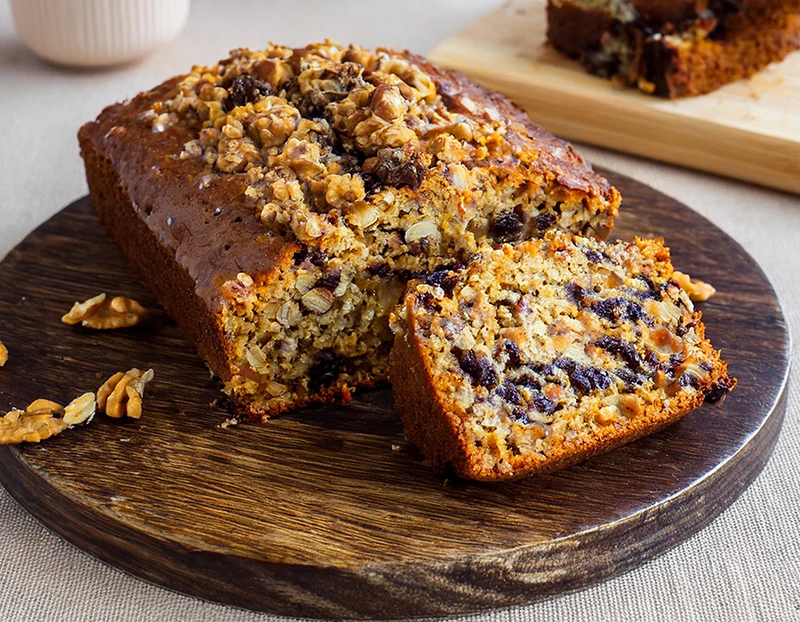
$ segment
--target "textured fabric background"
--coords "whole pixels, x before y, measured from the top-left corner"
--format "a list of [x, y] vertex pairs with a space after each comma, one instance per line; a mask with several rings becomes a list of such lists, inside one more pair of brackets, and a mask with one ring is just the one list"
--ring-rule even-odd
[[[103, 106], [130, 96], [198, 62], [214, 62], [234, 46], [260, 47], [268, 40], [298, 45], [327, 36], [338, 41], [409, 48], [423, 53], [498, 3], [490, 0], [317, 1], [261, 2], [195, 0], [189, 25], [179, 40], [137, 65], [101, 71], [64, 70], [39, 62], [25, 50], [14, 36], [7, 3], [0, 0], [0, 100], [4, 116], [0, 128], [0, 258], [42, 221], [87, 191], [75, 136], [80, 123], [95, 117]], [[800, 621], [800, 368], [794, 366], [786, 422], [773, 457], [755, 483], [709, 527], [680, 546], [628, 574], [595, 587], [532, 606], [465, 618], [472, 620], [750, 621]], [[264, 621], [272, 618], [204, 602], [155, 587], [110, 568], [46, 531], [0, 488], [0, 621], [155, 620]], [[763, 267], [781, 296], [796, 344], [800, 339], [800, 198], [740, 183], [578, 145], [581, 151], [596, 163], [634, 177], [690, 205], [740, 242]]]

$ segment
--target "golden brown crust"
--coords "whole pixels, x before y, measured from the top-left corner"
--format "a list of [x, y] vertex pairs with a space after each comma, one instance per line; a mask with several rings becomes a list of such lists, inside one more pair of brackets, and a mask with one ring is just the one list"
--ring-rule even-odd
[[139, 217], [112, 161], [97, 152], [93, 138], [100, 126], [89, 124], [82, 128], [79, 137], [92, 201], [99, 217], [119, 246], [129, 263], [154, 293], [164, 308], [174, 319], [188, 340], [195, 346], [214, 372], [224, 378], [231, 375], [222, 332], [218, 319], [211, 311], [208, 304], [195, 290], [195, 279], [178, 260], [170, 248], [162, 244], [143, 220]]

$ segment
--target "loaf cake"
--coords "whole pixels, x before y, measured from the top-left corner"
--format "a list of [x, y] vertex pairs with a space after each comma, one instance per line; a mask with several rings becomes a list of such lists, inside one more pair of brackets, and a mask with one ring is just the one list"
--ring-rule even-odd
[[410, 283], [403, 304], [391, 318], [396, 341], [391, 355], [391, 381], [408, 440], [417, 445], [436, 471], [452, 468], [461, 477], [477, 480], [504, 480], [563, 467], [660, 429], [707, 401], [718, 401], [736, 382], [727, 375], [726, 364], [704, 336], [704, 326], [688, 295], [673, 280], [669, 252], [660, 239], [608, 244], [553, 230], [542, 239], [483, 249], [463, 271], [446, 271]]
[[483, 242], [495, 244], [533, 238], [554, 227], [591, 237], [604, 237], [612, 226], [620, 202], [619, 194], [567, 145], [539, 127], [501, 95], [488, 92], [458, 73], [443, 71], [411, 53], [338, 46], [328, 42], [295, 49], [273, 45], [262, 51], [237, 50], [214, 66], [198, 66], [127, 102], [109, 107], [78, 134], [91, 196], [98, 215], [132, 264], [223, 384], [225, 392], [246, 418], [258, 419], [306, 404], [348, 397], [352, 389], [387, 379], [392, 336], [387, 319], [409, 279], [434, 274], [467, 261]]
[[748, 77], [800, 47], [800, 0], [547, 0], [548, 39], [556, 49], [580, 60], [588, 71], [636, 87], [647, 93], [673, 98], [708, 93], [729, 82]]

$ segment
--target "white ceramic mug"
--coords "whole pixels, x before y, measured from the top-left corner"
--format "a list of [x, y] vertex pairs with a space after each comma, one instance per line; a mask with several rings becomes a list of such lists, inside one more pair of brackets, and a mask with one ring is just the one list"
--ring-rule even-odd
[[102, 66], [127, 62], [142, 57], [175, 37], [184, 27], [188, 17], [190, 0], [11, 0], [12, 13], [17, 32], [27, 46], [40, 57], [59, 64], [75, 66]]

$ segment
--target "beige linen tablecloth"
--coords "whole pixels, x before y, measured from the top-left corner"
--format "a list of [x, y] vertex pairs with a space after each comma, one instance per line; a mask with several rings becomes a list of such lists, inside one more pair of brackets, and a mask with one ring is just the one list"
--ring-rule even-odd
[[[101, 71], [64, 70], [37, 61], [14, 36], [7, 3], [0, 1], [0, 150], [0, 258], [34, 228], [71, 201], [87, 193], [75, 135], [80, 124], [95, 117], [104, 105], [129, 97], [198, 62], [213, 62], [237, 46], [259, 47], [269, 40], [295, 45], [327, 37], [343, 42], [404, 47], [426, 54], [440, 41], [499, 3], [491, 0], [314, 1], [262, 2], [195, 0], [189, 25], [177, 41], [139, 64]], [[786, 423], [773, 457], [755, 483], [710, 526], [675, 549], [625, 575], [592, 588], [536, 605], [469, 617], [474, 620], [570, 620], [783, 621], [800, 620], [800, 366], [792, 374]], [[47, 531], [0, 489], [0, 620], [28, 621], [39, 620], [196, 620], [237, 621], [274, 619], [268, 616], [228, 608], [154, 587], [103, 564]], [[579, 145], [579, 149], [595, 163], [625, 173], [683, 201], [727, 231], [760, 263], [780, 295], [797, 344], [800, 337], [800, 198], [753, 186]]]

